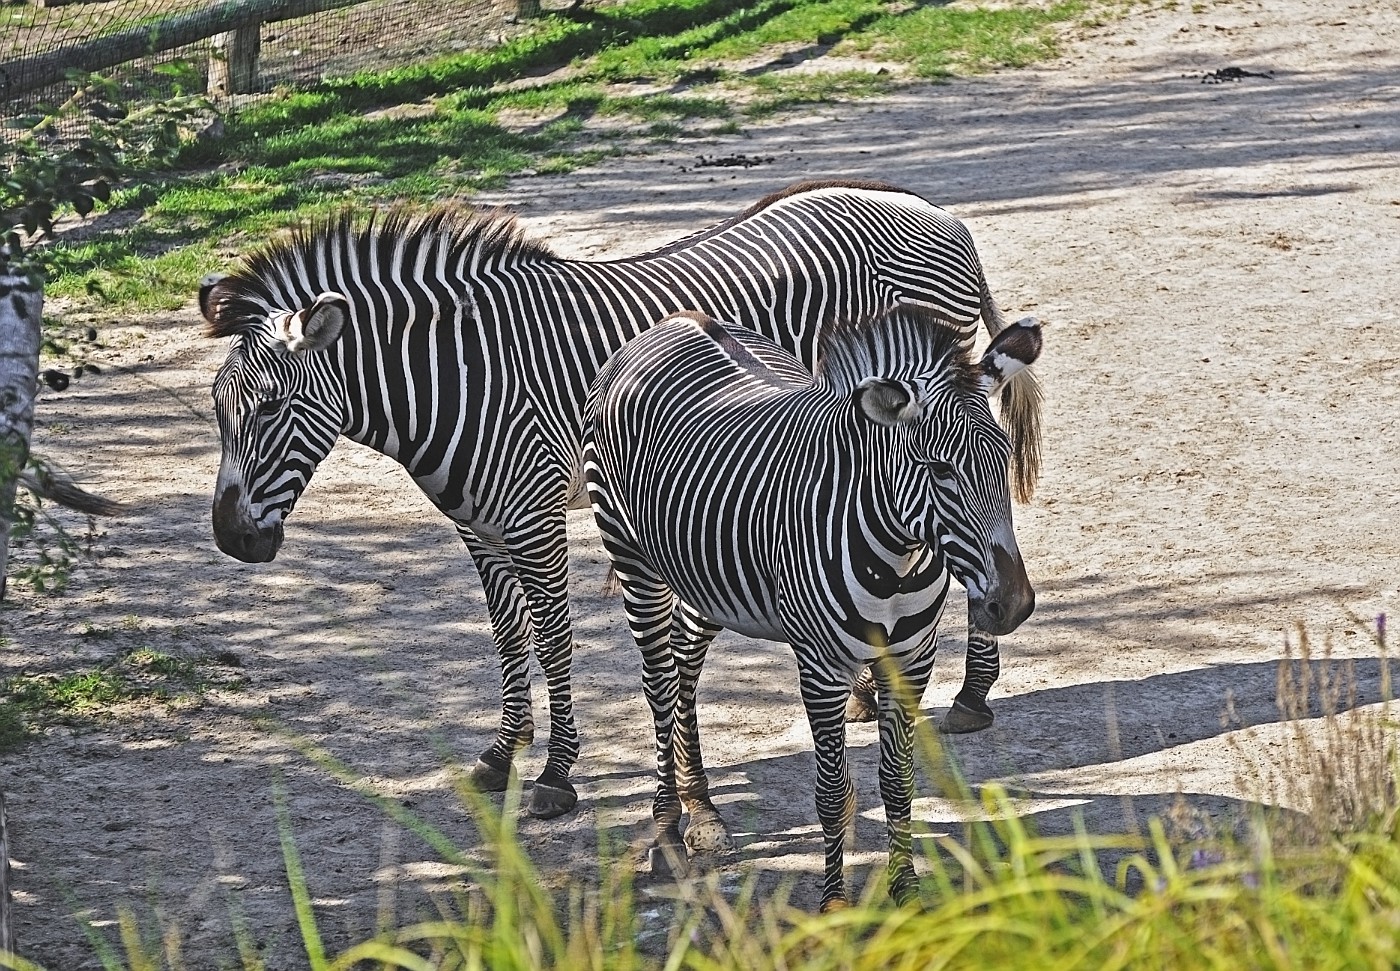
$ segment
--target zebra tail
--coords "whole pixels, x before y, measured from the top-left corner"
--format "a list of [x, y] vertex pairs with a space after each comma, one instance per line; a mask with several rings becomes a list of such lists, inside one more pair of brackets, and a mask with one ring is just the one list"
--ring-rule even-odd
[[612, 597], [618, 595], [621, 590], [621, 585], [615, 567], [610, 565], [601, 589], [601, 595], [608, 597]]
[[[1043, 394], [1041, 384], [1031, 368], [1025, 368], [1008, 380], [1001, 393], [1000, 420], [1011, 442], [1010, 482], [1014, 498], [1021, 503], [1027, 503], [1033, 496], [1040, 476], [1042, 461], [1042, 416]], [[982, 318], [989, 335], [994, 337], [1008, 325], [983, 278], [982, 285]]]
[[94, 516], [116, 516], [128, 511], [124, 504], [85, 491], [70, 479], [45, 468], [41, 468], [37, 471], [23, 471], [18, 478], [19, 485], [39, 497], [84, 514]]

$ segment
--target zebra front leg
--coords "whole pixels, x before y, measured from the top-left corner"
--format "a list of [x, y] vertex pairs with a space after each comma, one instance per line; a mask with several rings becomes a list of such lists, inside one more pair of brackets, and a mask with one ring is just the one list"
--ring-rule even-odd
[[794, 643], [794, 649], [798, 656], [801, 695], [813, 737], [816, 767], [816, 807], [823, 832], [825, 861], [821, 911], [825, 913], [849, 906], [845, 893], [843, 868], [845, 841], [855, 815], [855, 795], [850, 779], [846, 750], [844, 713], [849, 691], [849, 682], [841, 679], [843, 673], [837, 673], [837, 680], [832, 681], [832, 672], [816, 669], [803, 659], [805, 652]]
[[577, 793], [569, 778], [578, 756], [579, 742], [572, 708], [571, 683], [572, 640], [568, 588], [568, 553], [563, 506], [508, 528], [505, 540], [530, 609], [536, 656], [546, 680], [550, 714], [550, 730], [546, 765], [532, 787], [529, 808], [531, 815], [546, 819], [566, 814], [577, 805]]
[[673, 610], [670, 640], [679, 675], [679, 690], [676, 708], [674, 744], [678, 792], [689, 817], [684, 833], [685, 844], [691, 852], [727, 852], [735, 848], [723, 818], [711, 800], [701, 752], [696, 705], [698, 682], [708, 648], [721, 628], [705, 619], [692, 609], [677, 601]]
[[954, 700], [939, 729], [946, 734], [974, 733], [990, 727], [994, 721], [994, 714], [987, 703], [987, 697], [999, 674], [1000, 662], [997, 638], [979, 628], [969, 620], [964, 684]]
[[502, 679], [502, 716], [496, 739], [480, 756], [471, 774], [472, 784], [481, 791], [500, 792], [508, 786], [514, 755], [533, 741], [534, 728], [529, 666], [530, 616], [516, 573], [504, 546], [487, 542], [465, 527], [459, 527], [459, 534], [470, 553], [482, 581], [495, 644], [501, 661]]
[[[997, 638], [969, 623], [964, 683], [938, 730], [947, 734], [966, 734], [983, 730], [994, 724], [994, 715], [987, 702], [988, 695], [999, 675], [1000, 664]], [[863, 668], [852, 687], [852, 693], [846, 708], [846, 721], [851, 722], [868, 722], [876, 720], [880, 709], [876, 681], [871, 666]]]
[[912, 748], [912, 734], [919, 701], [928, 684], [934, 656], [931, 651], [916, 667], [900, 673], [890, 662], [882, 663], [877, 674], [880, 703], [880, 752], [879, 775], [882, 799], [886, 814], [889, 845], [888, 874], [890, 895], [901, 906], [919, 902], [918, 884], [912, 861], [911, 812], [914, 780]]

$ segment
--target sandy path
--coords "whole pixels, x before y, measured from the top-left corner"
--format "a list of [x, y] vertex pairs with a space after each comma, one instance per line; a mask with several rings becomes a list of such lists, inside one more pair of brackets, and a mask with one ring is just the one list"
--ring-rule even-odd
[[[1016, 783], [1042, 828], [1065, 828], [1076, 810], [1098, 829], [1121, 827], [1184, 794], [1205, 813], [1227, 814], [1259, 795], [1241, 788], [1235, 753], [1245, 730], [1272, 731], [1275, 658], [1295, 622], [1361, 659], [1362, 701], [1375, 700], [1378, 677], [1368, 619], [1397, 607], [1400, 357], [1394, 336], [1400, 302], [1400, 3], [1280, 0], [1141, 13], [1078, 39], [1062, 62], [780, 120], [739, 137], [673, 146], [560, 178], [523, 178], [486, 200], [511, 206], [565, 255], [622, 255], [691, 230], [800, 177], [888, 178], [921, 192], [969, 221], [1002, 305], [1050, 322], [1041, 373], [1049, 394], [1047, 469], [1037, 500], [1018, 511], [1018, 536], [1040, 595], [1036, 615], [1005, 644], [995, 730], [955, 743], [970, 781]], [[497, 671], [479, 586], [451, 531], [392, 465], [359, 448], [339, 446], [296, 511], [282, 555], [268, 567], [238, 565], [214, 550], [207, 519], [218, 445], [205, 390], [223, 349], [196, 337], [194, 312], [117, 331], [108, 355], [124, 366], [45, 403], [41, 449], [72, 466], [100, 470], [107, 490], [147, 511], [108, 525], [104, 546], [122, 551], [81, 574], [68, 597], [30, 600], [5, 615], [6, 671], [51, 669], [142, 645], [195, 654], [235, 650], [248, 684], [193, 711], [152, 712], [83, 734], [59, 729], [2, 763], [18, 862], [18, 930], [27, 954], [56, 968], [97, 967], [70, 910], [110, 922], [117, 902], [181, 923], [192, 967], [212, 967], [229, 952], [231, 907], [258, 927], [270, 969], [300, 965], [278, 848], [272, 793], [283, 790], [331, 946], [368, 936], [379, 912], [432, 913], [434, 892], [459, 878], [424, 845], [296, 750], [289, 733], [322, 747], [352, 767], [364, 787], [397, 798], [470, 849], [474, 830], [452, 793], [444, 757], [470, 759], [487, 743], [498, 705]], [[810, 904], [820, 864], [808, 739], [786, 647], [726, 636], [712, 656], [701, 715], [719, 800], [729, 806], [742, 849], [731, 870], [802, 871], [797, 900]], [[580, 878], [593, 871], [599, 825], [629, 840], [643, 834], [651, 789], [649, 723], [617, 603], [598, 597], [603, 562], [586, 515], [574, 519], [581, 810], [562, 821], [521, 823], [525, 845], [554, 871]], [[862, 861], [882, 859], [874, 729], [850, 732], [860, 795]], [[925, 705], [946, 706], [962, 675], [957, 621]], [[697, 156], [741, 152], [775, 158], [757, 169], [679, 171]], [[955, 819], [951, 807], [928, 797], [915, 814], [935, 833]], [[1202, 85], [1202, 73], [1233, 65], [1273, 76]], [[522, 766], [529, 779], [543, 758], [538, 745]]]

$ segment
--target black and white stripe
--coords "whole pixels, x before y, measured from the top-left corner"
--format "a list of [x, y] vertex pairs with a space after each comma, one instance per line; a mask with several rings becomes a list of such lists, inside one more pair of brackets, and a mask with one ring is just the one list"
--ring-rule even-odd
[[952, 574], [967, 588], [973, 621], [994, 636], [1012, 631], [1032, 612], [1034, 600], [1012, 529], [1008, 478], [1009, 440], [993, 419], [986, 397], [1003, 379], [1032, 362], [1040, 351], [1039, 326], [1031, 317], [1001, 332], [979, 363], [970, 358], [959, 329], [930, 309], [905, 306], [866, 321], [829, 330], [813, 377], [767, 339], [692, 312], [677, 315], [624, 346], [598, 376], [585, 421], [583, 468], [595, 516], [623, 593], [629, 624], [642, 653], [644, 687], [655, 721], [658, 769], [653, 866], [684, 870], [685, 850], [678, 825], [683, 811], [691, 813], [685, 839], [693, 851], [726, 845], [725, 825], [708, 796], [695, 716], [695, 687], [709, 642], [720, 627], [790, 643], [798, 661], [801, 694], [812, 730], [817, 764], [816, 802], [825, 840], [824, 909], [844, 903], [843, 847], [855, 805], [845, 755], [844, 712], [853, 681], [862, 667], [873, 666], [879, 690], [881, 788], [889, 824], [891, 890], [901, 902], [917, 895], [910, 850], [911, 722], [934, 661], [935, 635]]
[[[661, 317], [684, 308], [704, 310], [765, 334], [807, 366], [815, 359], [818, 328], [825, 320], [861, 318], [898, 302], [928, 304], [956, 323], [961, 342], [972, 345], [979, 317], [992, 334], [1005, 327], [964, 224], [912, 193], [874, 183], [807, 183], [776, 194], [723, 224], [639, 257], [607, 262], [567, 261], [522, 236], [509, 216], [440, 210], [421, 217], [396, 212], [361, 222], [343, 216], [264, 247], [231, 276], [207, 282], [200, 300], [211, 334], [232, 337], [230, 352], [213, 385], [224, 450], [214, 505], [214, 530], [221, 550], [248, 561], [270, 560], [281, 543], [283, 522], [336, 437], [342, 434], [396, 458], [457, 528], [482, 577], [503, 669], [503, 716], [497, 739], [482, 755], [474, 777], [485, 788], [504, 787], [512, 755], [534, 737], [527, 658], [532, 643], [547, 680], [551, 722], [548, 763], [532, 795], [532, 811], [545, 816], [567, 811], [576, 799], [568, 778], [578, 750], [569, 691], [571, 644], [566, 579], [565, 507], [584, 499], [577, 464], [586, 391], [609, 356]], [[1002, 417], [1018, 445], [1014, 460], [1029, 484], [1038, 460], [1038, 391], [1021, 378], [1003, 398]]]

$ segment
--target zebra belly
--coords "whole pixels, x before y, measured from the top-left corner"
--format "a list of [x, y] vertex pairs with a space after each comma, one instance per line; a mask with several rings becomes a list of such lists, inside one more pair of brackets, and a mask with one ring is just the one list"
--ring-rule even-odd
[[724, 628], [751, 638], [787, 642], [789, 638], [782, 625], [774, 617], [762, 616], [751, 611], [739, 608], [732, 604], [718, 604], [700, 605], [677, 592], [678, 597], [711, 622]]

